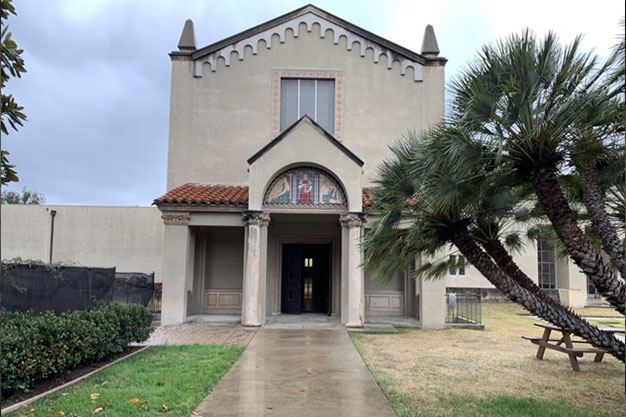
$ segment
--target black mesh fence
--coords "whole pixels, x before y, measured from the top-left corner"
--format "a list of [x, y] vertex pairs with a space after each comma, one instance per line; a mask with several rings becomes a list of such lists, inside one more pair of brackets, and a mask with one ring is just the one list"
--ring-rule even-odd
[[31, 310], [35, 312], [50, 311], [57, 313], [72, 310], [80, 310], [89, 308], [99, 301], [117, 301], [125, 303], [136, 303], [148, 305], [154, 290], [154, 274], [130, 273], [116, 273], [115, 268], [96, 268], [72, 266], [51, 267], [47, 265], [9, 264], [3, 265], [1, 282], [2, 300], [2, 308], [11, 311], [24, 311]]
[[147, 307], [153, 296], [154, 292], [154, 273], [149, 274], [139, 273], [121, 273], [116, 273], [113, 288], [113, 300], [124, 303], [141, 304]]

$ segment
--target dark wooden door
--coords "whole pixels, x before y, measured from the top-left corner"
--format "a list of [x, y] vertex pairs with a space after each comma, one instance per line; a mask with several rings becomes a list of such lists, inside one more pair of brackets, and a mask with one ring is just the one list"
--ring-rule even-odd
[[282, 293], [281, 302], [282, 306], [281, 311], [286, 314], [301, 314], [302, 302], [302, 245], [298, 244], [284, 244], [282, 247]]

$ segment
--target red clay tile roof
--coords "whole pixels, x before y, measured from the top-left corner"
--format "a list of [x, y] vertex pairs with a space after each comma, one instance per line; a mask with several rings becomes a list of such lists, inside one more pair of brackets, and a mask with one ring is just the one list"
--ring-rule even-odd
[[[217, 206], [226, 206], [247, 208], [248, 202], [248, 186], [213, 185], [193, 184], [186, 184], [169, 191], [164, 195], [154, 200], [153, 204], [158, 205], [194, 205]], [[363, 207], [366, 208], [372, 205], [370, 199], [372, 194], [370, 189], [364, 188], [362, 197]]]
[[363, 188], [362, 197], [362, 202], [363, 208], [368, 208], [372, 206], [371, 197], [372, 199], [373, 194], [372, 190], [367, 188]]
[[215, 185], [185, 184], [170, 191], [164, 195], [154, 200], [154, 204], [159, 205], [197, 205], [224, 206], [247, 207], [248, 203], [248, 186]]

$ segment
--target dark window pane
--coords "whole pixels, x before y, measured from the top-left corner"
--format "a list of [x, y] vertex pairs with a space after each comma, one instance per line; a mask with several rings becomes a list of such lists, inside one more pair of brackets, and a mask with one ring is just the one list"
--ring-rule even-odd
[[281, 103], [280, 126], [280, 130], [283, 131], [297, 120], [298, 120], [298, 80], [292, 79], [283, 79], [281, 82]]
[[300, 82], [300, 112], [298, 116], [298, 119], [302, 117], [306, 114], [312, 119], [315, 120], [315, 80], [307, 79], [301, 79]]
[[330, 133], [334, 135], [334, 124], [335, 116], [334, 118], [335, 106], [335, 85], [334, 80], [317, 80], [317, 123]]

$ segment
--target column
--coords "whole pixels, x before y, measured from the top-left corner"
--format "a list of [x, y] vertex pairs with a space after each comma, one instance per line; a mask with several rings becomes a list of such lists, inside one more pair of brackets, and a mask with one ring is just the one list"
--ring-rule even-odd
[[419, 315], [422, 328], [427, 329], [441, 329], [445, 328], [446, 304], [445, 294], [446, 294], [446, 279], [430, 279], [420, 278], [419, 282], [420, 290], [420, 301], [419, 305], [420, 311]]
[[258, 211], [246, 211], [243, 215], [243, 220], [246, 224], [245, 233], [243, 291], [242, 318], [242, 325], [247, 326], [261, 326], [264, 317], [266, 265], [262, 255], [266, 253], [267, 237], [267, 228], [269, 224], [270, 218], [269, 214]]
[[161, 321], [163, 325], [178, 324], [183, 323], [187, 316], [187, 293], [191, 288], [193, 277], [193, 248], [192, 235], [188, 226], [190, 217], [189, 213], [163, 213], [162, 218], [165, 224], [164, 229], [163, 272], [162, 280], [163, 284]]
[[[362, 267], [363, 257], [363, 252], [360, 244], [363, 230], [364, 217], [364, 213], [348, 213], [341, 216], [339, 220], [342, 228], [342, 321], [347, 327], [364, 327], [364, 303], [365, 299], [364, 294], [364, 272]], [[347, 294], [343, 294], [344, 290]]]

